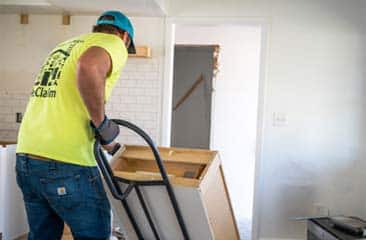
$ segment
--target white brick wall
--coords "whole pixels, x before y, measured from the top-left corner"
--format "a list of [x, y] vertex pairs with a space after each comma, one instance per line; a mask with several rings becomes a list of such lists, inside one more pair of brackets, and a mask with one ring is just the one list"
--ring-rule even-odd
[[18, 129], [20, 124], [16, 122], [16, 112], [20, 112], [24, 113], [27, 103], [29, 97], [29, 93], [25, 92], [6, 92], [2, 91], [4, 92], [0, 92], [0, 140], [5, 141], [16, 141]]
[[[130, 58], [126, 65], [106, 107], [107, 115], [111, 118], [117, 118], [130, 121], [142, 128], [151, 136], [153, 140], [157, 142], [159, 137], [160, 90], [161, 69], [159, 58], [155, 57], [150, 59], [142, 59]], [[16, 112], [24, 112], [29, 96], [29, 92], [0, 92], [0, 140], [7, 140], [12, 141], [16, 140], [19, 124], [15, 122], [16, 116]], [[119, 141], [122, 143], [135, 144], [139, 144], [143, 143], [142, 139], [126, 129], [121, 129], [121, 133]]]
[[[160, 61], [158, 58], [148, 59], [140, 59], [130, 58], [127, 62], [126, 66], [121, 75], [120, 81], [118, 82], [106, 107], [106, 111], [109, 117], [127, 120], [137, 125], [145, 130], [155, 142], [158, 142], [159, 136], [160, 93], [161, 83]], [[139, 144], [143, 143], [142, 139], [127, 129], [121, 129], [121, 133], [119, 141], [123, 143], [134, 144]]]

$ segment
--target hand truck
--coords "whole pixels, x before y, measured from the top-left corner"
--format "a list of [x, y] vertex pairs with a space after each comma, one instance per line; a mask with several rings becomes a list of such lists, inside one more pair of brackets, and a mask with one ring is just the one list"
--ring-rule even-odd
[[[139, 240], [143, 240], [145, 239], [129, 206], [127, 198], [134, 189], [136, 193], [144, 213], [154, 236], [156, 240], [160, 240], [161, 238], [156, 228], [156, 226], [152, 218], [140, 189], [141, 186], [165, 186], [183, 236], [185, 240], [190, 240], [188, 232], [183, 218], [173, 189], [169, 179], [158, 149], [148, 134], [137, 126], [127, 121], [118, 119], [113, 119], [114, 122], [119, 125], [127, 128], [133, 131], [143, 138], [152, 150], [154, 156], [160, 172], [162, 180], [148, 180], [144, 181], [138, 180], [130, 180], [115, 176], [101, 147], [100, 143], [96, 140], [94, 147], [94, 154], [99, 168], [111, 193], [114, 198], [121, 201], [122, 205], [124, 208], [134, 230]], [[123, 192], [120, 187], [119, 182], [122, 182], [129, 185]]]

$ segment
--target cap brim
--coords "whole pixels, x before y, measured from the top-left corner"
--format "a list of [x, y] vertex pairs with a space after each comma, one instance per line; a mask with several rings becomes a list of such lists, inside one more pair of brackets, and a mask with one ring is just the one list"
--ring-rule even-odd
[[131, 43], [128, 49], [128, 53], [131, 54], [136, 54], [136, 51], [135, 46], [133, 41], [131, 41]]

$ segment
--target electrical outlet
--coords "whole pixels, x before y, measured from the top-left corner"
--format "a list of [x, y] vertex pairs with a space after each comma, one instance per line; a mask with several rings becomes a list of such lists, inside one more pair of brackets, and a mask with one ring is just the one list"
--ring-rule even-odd
[[16, 115], [16, 121], [17, 123], [21, 123], [23, 116], [24, 115], [20, 112], [17, 112]]
[[288, 125], [288, 117], [286, 113], [280, 112], [274, 112], [273, 115], [273, 126], [278, 127], [283, 127]]

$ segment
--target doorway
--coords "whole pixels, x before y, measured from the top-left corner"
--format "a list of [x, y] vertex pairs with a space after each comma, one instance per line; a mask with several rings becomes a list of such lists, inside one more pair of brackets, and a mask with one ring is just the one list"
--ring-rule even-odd
[[260, 190], [259, 179], [262, 135], [264, 100], [265, 53], [268, 27], [264, 22], [255, 23], [241, 19], [205, 19], [201, 20], [195, 19], [173, 19], [168, 22], [167, 32], [166, 65], [163, 94], [162, 135], [162, 145], [171, 146], [172, 117], [173, 101], [173, 81], [175, 45], [220, 45], [220, 51], [218, 59], [219, 70], [213, 80], [213, 88], [211, 105], [210, 138], [210, 149], [219, 151], [222, 162], [235, 217], [239, 227], [241, 239], [258, 239], [259, 225], [259, 204]]
[[212, 45], [175, 45], [174, 54], [173, 95], [172, 123], [171, 128], [171, 146], [176, 147], [197, 148], [206, 149], [210, 149], [211, 118], [212, 96], [213, 86], [212, 82], [214, 73], [215, 63], [215, 54], [218, 50], [218, 46]]

